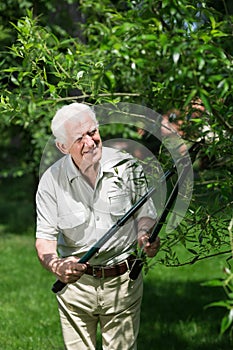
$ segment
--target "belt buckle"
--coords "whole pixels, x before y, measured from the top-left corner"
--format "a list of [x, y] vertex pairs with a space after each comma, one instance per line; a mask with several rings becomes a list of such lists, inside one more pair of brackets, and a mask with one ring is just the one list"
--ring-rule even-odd
[[[92, 266], [92, 276], [95, 278], [101, 278], [103, 277], [104, 279], [104, 267], [102, 266]], [[100, 275], [99, 277], [98, 273], [99, 271]]]

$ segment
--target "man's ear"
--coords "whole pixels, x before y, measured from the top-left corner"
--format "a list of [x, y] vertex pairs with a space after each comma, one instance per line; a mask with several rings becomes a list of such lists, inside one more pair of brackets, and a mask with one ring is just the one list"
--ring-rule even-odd
[[68, 154], [69, 152], [69, 151], [65, 144], [62, 144], [58, 142], [56, 142], [56, 145], [59, 150], [64, 154]]

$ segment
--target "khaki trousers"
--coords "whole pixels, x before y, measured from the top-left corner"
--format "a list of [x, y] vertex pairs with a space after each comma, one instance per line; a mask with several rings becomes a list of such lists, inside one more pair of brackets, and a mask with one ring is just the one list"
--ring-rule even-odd
[[58, 305], [65, 347], [68, 350], [94, 350], [96, 347], [96, 339], [97, 325], [99, 322], [102, 336], [102, 345], [104, 350], [137, 350], [136, 342], [139, 330], [140, 318], [140, 312], [143, 289], [142, 275], [135, 281], [130, 280], [127, 271], [124, 275], [111, 278], [102, 278], [100, 279], [84, 274], [76, 283], [67, 285], [63, 291], [57, 294]]

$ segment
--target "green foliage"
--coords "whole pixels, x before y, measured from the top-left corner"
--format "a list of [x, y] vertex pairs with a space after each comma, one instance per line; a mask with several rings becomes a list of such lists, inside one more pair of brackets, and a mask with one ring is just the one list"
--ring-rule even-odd
[[[12, 43], [8, 56], [13, 64], [9, 66], [9, 58], [2, 67], [0, 78], [3, 86], [0, 106], [3, 117], [3, 128], [16, 123], [31, 134], [32, 146], [36, 154], [29, 169], [35, 168], [39, 160], [39, 151], [50, 133], [49, 126], [52, 114], [61, 103], [73, 99], [85, 100], [90, 103], [97, 103], [120, 100], [143, 104], [162, 113], [174, 108], [180, 111], [184, 135], [188, 138], [203, 136], [203, 128], [209, 128], [209, 132], [215, 135], [215, 142], [204, 150], [207, 155], [214, 152], [217, 158], [221, 156], [220, 151], [225, 148], [226, 140], [231, 140], [233, 127], [231, 122], [232, 112], [231, 94], [233, 81], [232, 76], [232, 62], [231, 47], [223, 43], [232, 36], [229, 25], [230, 17], [225, 18], [206, 4], [195, 6], [189, 1], [162, 2], [156, 1], [114, 3], [110, 1], [97, 2], [90, 0], [80, 2], [80, 10], [86, 17], [81, 27], [83, 40], [66, 35], [63, 26], [58, 37], [52, 27], [41, 26], [42, 18], [34, 19], [32, 13], [28, 11], [26, 16], [12, 24], [18, 39]], [[186, 118], [191, 112], [191, 101], [201, 99], [205, 109], [200, 118]], [[54, 8], [53, 1], [50, 5]]]
[[[38, 167], [42, 150], [50, 135], [50, 120], [59, 104], [69, 94], [77, 93], [78, 95], [82, 94], [95, 93], [97, 87], [92, 82], [92, 76], [97, 76], [102, 69], [102, 65], [90, 59], [89, 54], [83, 55], [83, 45], [75, 39], [69, 38], [59, 41], [57, 37], [49, 30], [38, 25], [36, 20], [32, 19], [32, 14], [28, 11], [28, 16], [18, 21], [17, 25], [14, 26], [18, 34], [17, 41], [12, 45], [9, 53], [13, 59], [16, 65], [3, 69], [1, 73], [1, 79], [4, 83], [5, 87], [4, 92], [2, 93], [0, 106], [2, 118], [1, 129], [5, 132], [10, 127], [16, 125], [21, 127], [21, 130], [28, 134], [33, 151], [32, 158], [24, 168], [21, 164], [26, 162], [23, 154], [21, 163], [18, 167], [24, 172], [31, 172]], [[19, 169], [14, 172], [11, 166], [11, 169], [2, 169], [2, 175], [9, 172], [16, 176]]]

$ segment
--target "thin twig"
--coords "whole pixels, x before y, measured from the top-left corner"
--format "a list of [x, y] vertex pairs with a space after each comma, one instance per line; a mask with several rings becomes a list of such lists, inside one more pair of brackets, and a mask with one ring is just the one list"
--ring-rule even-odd
[[[84, 95], [77, 96], [73, 96], [61, 98], [50, 99], [53, 100], [54, 100], [58, 102], [68, 100], [78, 100], [93, 97], [93, 95], [91, 94], [82, 94]], [[102, 93], [104, 94], [99, 94], [96, 96], [101, 97], [118, 96], [141, 96], [141, 94], [137, 93]], [[48, 100], [50, 100], [49, 98]]]
[[222, 255], [231, 253], [231, 250], [227, 250], [227, 251], [216, 253], [203, 257], [201, 257], [197, 256], [192, 259], [192, 260], [182, 263], [171, 265], [169, 265], [165, 264], [166, 267], [179, 267], [188, 265], [192, 265], [198, 261], [204, 260], [210, 258], [211, 258]]

